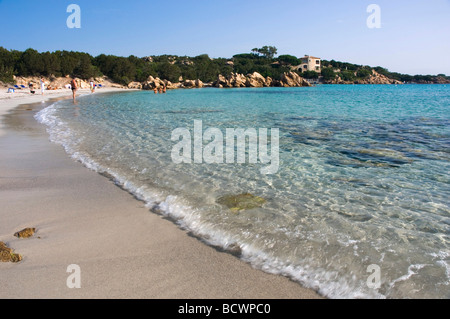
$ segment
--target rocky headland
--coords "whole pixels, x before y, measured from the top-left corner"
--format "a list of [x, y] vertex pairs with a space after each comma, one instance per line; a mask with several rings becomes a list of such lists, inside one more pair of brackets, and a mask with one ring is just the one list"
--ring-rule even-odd
[[[164, 87], [167, 89], [188, 89], [209, 87], [222, 88], [251, 88], [274, 87], [308, 87], [312, 86], [309, 80], [305, 79], [295, 72], [291, 71], [282, 74], [279, 80], [272, 79], [271, 77], [265, 77], [259, 73], [255, 72], [246, 75], [237, 73], [232, 73], [227, 76], [220, 74], [215, 81], [206, 83], [198, 79], [184, 79], [180, 77], [179, 82], [175, 83], [158, 77], [149, 76], [145, 82], [132, 81], [127, 86], [115, 83], [106, 76], [99, 77], [91, 79], [97, 84], [101, 84], [104, 87], [110, 87], [143, 90], [152, 90]], [[399, 85], [404, 83], [395, 79], [390, 78], [373, 70], [372, 73], [364, 79], [358, 79], [354, 81], [346, 81], [337, 75], [335, 79], [331, 81], [314, 81], [325, 84], [380, 84]], [[57, 77], [51, 76], [44, 78], [47, 90], [53, 90], [66, 88], [71, 81], [71, 77]], [[28, 89], [29, 82], [33, 84], [36, 92], [39, 88], [40, 77], [23, 77], [15, 76], [14, 79], [17, 85], [23, 85]], [[78, 87], [82, 89], [89, 89], [89, 80], [77, 79]], [[449, 82], [445, 77], [439, 78], [437, 84], [448, 84]], [[423, 82], [422, 84], [432, 84], [437, 82]], [[4, 87], [12, 87], [7, 85], [3, 84]]]
[[280, 80], [274, 80], [270, 77], [265, 77], [257, 72], [252, 73], [247, 75], [235, 73], [226, 76], [219, 74], [215, 82], [205, 83], [198, 79], [192, 80], [188, 79], [186, 80], [180, 79], [179, 83], [173, 83], [169, 81], [161, 79], [157, 77], [149, 76], [145, 82], [132, 82], [128, 84], [127, 88], [134, 89], [153, 90], [162, 87], [166, 87], [167, 89], [196, 88], [210, 87], [223, 88], [242, 88], [279, 87], [307, 87], [312, 85], [309, 82], [294, 72], [287, 72], [283, 74]]
[[[393, 79], [389, 78], [386, 76], [379, 73], [374, 70], [372, 70], [372, 74], [371, 74], [366, 78], [353, 81], [346, 81], [342, 80], [340, 76], [337, 76], [335, 80], [331, 81], [330, 81], [326, 84], [395, 84], [400, 85], [398, 84], [403, 84], [403, 82]], [[355, 74], [356, 76], [356, 71]]]

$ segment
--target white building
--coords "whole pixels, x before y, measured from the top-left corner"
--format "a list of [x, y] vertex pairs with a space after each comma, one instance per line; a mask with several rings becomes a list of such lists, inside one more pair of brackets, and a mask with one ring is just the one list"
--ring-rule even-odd
[[302, 58], [300, 58], [301, 62], [301, 64], [297, 67], [299, 71], [303, 72], [306, 71], [314, 71], [320, 73], [321, 71], [321, 59], [316, 57], [306, 55]]

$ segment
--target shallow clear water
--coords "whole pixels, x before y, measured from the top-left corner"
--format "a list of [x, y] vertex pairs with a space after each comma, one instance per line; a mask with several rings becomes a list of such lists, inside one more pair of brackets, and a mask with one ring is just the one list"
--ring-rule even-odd
[[[48, 126], [52, 140], [65, 146], [67, 152], [90, 168], [112, 176], [125, 188], [147, 202], [152, 210], [170, 217], [211, 244], [240, 251], [242, 259], [265, 271], [286, 275], [330, 298], [450, 298], [449, 234], [450, 228], [450, 85], [362, 86], [322, 86], [307, 88], [220, 89], [178, 90], [159, 95], [143, 91], [81, 97], [75, 107], [70, 100], [59, 102], [39, 113], [36, 118]], [[278, 128], [280, 132], [280, 166], [277, 174], [263, 175], [260, 171], [264, 164], [174, 164], [170, 154], [176, 142], [171, 140], [172, 131], [177, 128], [188, 128], [193, 136], [194, 120], [203, 120], [203, 131], [210, 127], [218, 128], [225, 134], [227, 128]], [[250, 193], [268, 200], [263, 207], [235, 213], [215, 201], [222, 195]], [[369, 288], [369, 265], [379, 265], [381, 285], [378, 289]]]

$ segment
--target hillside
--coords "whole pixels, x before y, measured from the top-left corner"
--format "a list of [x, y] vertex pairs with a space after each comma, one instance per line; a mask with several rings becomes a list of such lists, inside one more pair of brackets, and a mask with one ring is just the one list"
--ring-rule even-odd
[[[231, 87], [254, 86], [255, 82], [251, 80], [251, 76], [264, 78], [262, 86], [282, 86], [290, 85], [299, 86], [301, 80], [291, 81], [286, 81], [286, 77], [291, 78], [298, 76], [305, 79], [322, 83], [339, 84], [388, 84], [411, 83], [450, 83], [450, 77], [443, 75], [408, 75], [389, 72], [386, 68], [365, 66], [343, 62], [323, 60], [321, 74], [312, 71], [300, 72], [294, 68], [300, 64], [300, 59], [292, 55], [281, 55], [276, 58], [277, 48], [266, 46], [260, 49], [254, 48], [251, 53], [238, 54], [230, 58], [220, 58], [212, 59], [206, 54], [193, 57], [169, 55], [140, 57], [133, 56], [123, 57], [102, 54], [96, 57], [83, 52], [61, 51], [39, 53], [31, 48], [24, 51], [10, 50], [0, 47], [0, 81], [11, 84], [16, 84], [22, 78], [44, 76], [50, 82], [56, 79], [74, 76], [86, 81], [93, 78], [110, 81], [117, 84], [130, 87], [153, 88], [148, 83], [154, 81], [161, 81], [170, 82], [173, 87], [198, 87], [200, 82], [204, 86]], [[241, 79], [246, 85], [238, 84], [232, 77]], [[223, 82], [223, 78], [228, 79], [230, 83]]]

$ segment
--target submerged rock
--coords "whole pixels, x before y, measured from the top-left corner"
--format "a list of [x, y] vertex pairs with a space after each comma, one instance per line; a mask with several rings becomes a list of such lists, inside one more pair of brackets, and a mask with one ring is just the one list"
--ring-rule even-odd
[[0, 242], [0, 262], [11, 262], [15, 263], [18, 262], [22, 260], [22, 256], [19, 254], [15, 254], [11, 248], [7, 247], [6, 243]]
[[260, 197], [251, 194], [245, 193], [247, 194], [233, 195], [229, 195], [221, 197], [217, 199], [217, 203], [218, 203], [227, 207], [232, 211], [236, 213], [243, 210], [247, 210], [261, 207], [267, 201]]
[[391, 161], [399, 161], [407, 163], [409, 163], [413, 162], [413, 160], [407, 157], [401, 152], [395, 150], [387, 149], [359, 149], [358, 153], [371, 156], [380, 158], [384, 158]]
[[26, 228], [20, 231], [15, 233], [14, 236], [20, 238], [28, 238], [33, 236], [36, 230], [36, 228]]

